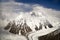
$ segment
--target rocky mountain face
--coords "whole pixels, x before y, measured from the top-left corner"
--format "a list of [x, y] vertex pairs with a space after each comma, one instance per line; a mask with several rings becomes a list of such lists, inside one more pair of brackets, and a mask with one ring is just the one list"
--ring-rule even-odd
[[[46, 35], [38, 37], [39, 40], [60, 40], [60, 33], [59, 33], [58, 32], [60, 31], [56, 30], [55, 31]], [[57, 35], [56, 33], [57, 33], [58, 33]]]
[[32, 31], [29, 26], [25, 23], [22, 25], [23, 24], [19, 25], [16, 25], [15, 22], [13, 24], [9, 23], [8, 24], [4, 29], [7, 29], [5, 30], [10, 29], [9, 32], [10, 32], [14, 34], [19, 34], [19, 30], [20, 31], [22, 35], [26, 36], [26, 34]]
[[32, 14], [22, 14], [12, 21], [8, 23], [8, 25], [3, 29], [8, 30], [10, 31], [8, 32], [15, 34], [19, 34], [19, 33], [24, 36], [27, 37], [29, 37], [27, 36], [31, 33], [29, 32], [32, 32], [44, 29], [53, 28], [53, 25], [46, 19], [45, 18], [41, 13], [41, 15], [34, 13], [30, 13]]

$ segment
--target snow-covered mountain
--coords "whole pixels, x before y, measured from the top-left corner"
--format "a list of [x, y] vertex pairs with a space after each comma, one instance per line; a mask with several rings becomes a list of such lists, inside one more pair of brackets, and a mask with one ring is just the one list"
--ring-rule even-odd
[[10, 22], [9, 21], [8, 25], [4, 28], [7, 29], [11, 27], [10, 32], [14, 33], [16, 31], [18, 31], [18, 32], [15, 33], [20, 33], [19, 32], [19, 30], [23, 30], [23, 31], [28, 33], [30, 31], [36, 31], [41, 29], [45, 29], [52, 28], [54, 26], [51, 24], [50, 23], [42, 13], [31, 12], [29, 13], [24, 13], [20, 14], [17, 18]]
[[22, 13], [16, 18], [12, 21], [10, 21], [4, 29], [7, 30], [12, 33], [15, 34], [24, 35], [22, 36], [28, 37], [29, 40], [33, 40], [31, 39], [35, 40], [39, 40], [38, 39], [37, 37], [41, 36], [46, 35], [58, 29], [58, 27], [54, 27], [51, 23], [50, 21], [49, 23], [49, 21], [43, 13], [37, 12], [31, 12], [27, 13]]

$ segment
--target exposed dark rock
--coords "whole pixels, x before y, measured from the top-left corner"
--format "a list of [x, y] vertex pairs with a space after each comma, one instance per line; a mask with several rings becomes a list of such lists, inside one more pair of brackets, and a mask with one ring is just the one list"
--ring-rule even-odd
[[21, 27], [23, 27], [21, 31], [21, 34], [25, 36], [27, 36], [27, 32], [28, 33], [32, 31], [30, 28], [29, 26], [28, 28], [28, 26], [25, 22], [24, 25]]
[[30, 27], [26, 24], [26, 21], [22, 26], [22, 22], [21, 25], [16, 25], [14, 21], [12, 25], [10, 24], [12, 23], [8, 23], [8, 25], [3, 29], [7, 30], [10, 29], [9, 32], [15, 34], [19, 34], [19, 31], [21, 31], [21, 34], [25, 36], [27, 36], [27, 32], [28, 33], [32, 31]]
[[60, 33], [54, 36], [50, 36], [48, 37], [47, 35], [37, 38], [40, 40], [60, 40]]
[[14, 21], [9, 32], [16, 34], [20, 33], [19, 32], [19, 29], [15, 23]]
[[3, 29], [7, 30], [11, 27], [11, 23], [7, 23], [9, 24]]
[[46, 25], [44, 25], [45, 29], [47, 29]]
[[36, 25], [35, 28], [36, 31], [39, 30], [39, 29]]
[[47, 19], [45, 23], [44, 21], [44, 27], [46, 30], [48, 25], [48, 28], [53, 28], [53, 26]]
[[42, 24], [40, 22], [39, 30], [42, 29]]
[[42, 28], [42, 24], [40, 23], [39, 29], [35, 24], [35, 30], [38, 31], [36, 30], [41, 30]]
[[48, 24], [48, 27], [50, 28], [54, 27], [50, 24]]
[[49, 28], [52, 28], [53, 27], [51, 23], [50, 23], [47, 19], [45, 24], [48, 25]]
[[[44, 28], [47, 29], [46, 25], [47, 26], [50, 28], [54, 27], [48, 22], [50, 21], [46, 21], [44, 24]], [[40, 23], [39, 29], [35, 24], [35, 30], [38, 31], [36, 30], [41, 30], [42, 28], [42, 24]]]
[[54, 35], [56, 31], [58, 32], [58, 30], [57, 30], [49, 34], [42, 36], [38, 37], [39, 40], [60, 40], [60, 33], [59, 33], [56, 35]]

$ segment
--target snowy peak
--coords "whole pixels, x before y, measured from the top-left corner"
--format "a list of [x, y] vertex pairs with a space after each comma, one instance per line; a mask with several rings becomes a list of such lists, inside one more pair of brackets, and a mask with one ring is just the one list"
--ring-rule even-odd
[[9, 32], [16, 34], [19, 34], [19, 31], [22, 35], [26, 36], [26, 34], [32, 31], [35, 31], [43, 29], [52, 28], [53, 27], [50, 23], [45, 17], [45, 16], [42, 15], [42, 13], [37, 13], [34, 12], [30, 13], [23, 13], [21, 14], [15, 19], [9, 23], [8, 24], [5, 28], [6, 29], [7, 29], [11, 28]]
[[26, 23], [29, 27], [34, 29], [36, 24], [38, 28], [40, 24], [38, 23], [45, 24], [43, 23], [47, 21], [46, 20], [45, 16], [42, 15], [42, 13], [38, 13], [32, 12], [33, 13], [29, 13], [21, 14], [14, 20], [16, 24], [17, 25], [23, 23], [24, 24], [26, 20]]

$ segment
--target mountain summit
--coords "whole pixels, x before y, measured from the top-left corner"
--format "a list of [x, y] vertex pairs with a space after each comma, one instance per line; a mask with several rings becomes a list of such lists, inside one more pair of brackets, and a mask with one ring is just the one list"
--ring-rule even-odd
[[49, 23], [49, 22], [42, 13], [38, 13], [32, 12], [30, 13], [24, 13], [20, 14], [17, 18], [10, 22], [8, 24], [5, 28], [6, 30], [9, 29], [9, 32], [16, 34], [19, 34], [20, 33], [25, 36], [30, 32], [34, 31], [38, 31], [38, 30], [51, 28], [53, 27], [52, 24]]

